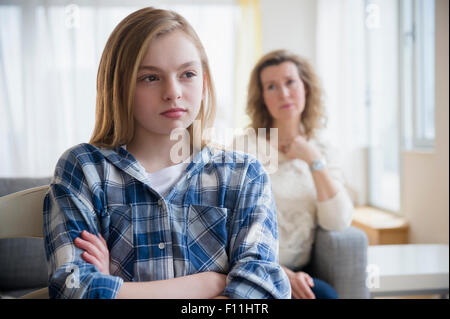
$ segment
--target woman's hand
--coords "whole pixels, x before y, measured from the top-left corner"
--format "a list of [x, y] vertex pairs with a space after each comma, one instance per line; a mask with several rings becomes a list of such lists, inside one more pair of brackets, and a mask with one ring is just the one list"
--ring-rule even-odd
[[315, 299], [315, 295], [311, 289], [314, 285], [313, 279], [305, 272], [294, 272], [286, 267], [282, 267], [285, 271], [289, 279], [291, 285], [291, 289], [293, 298], [298, 299]]
[[315, 147], [311, 145], [305, 137], [298, 135], [291, 143], [284, 148], [285, 154], [288, 158], [292, 159], [297, 158], [302, 160], [309, 164], [311, 164], [313, 161], [322, 157], [319, 151]]
[[84, 230], [81, 234], [82, 238], [77, 237], [74, 242], [76, 247], [77, 247], [86, 251], [82, 254], [82, 258], [87, 262], [97, 267], [100, 272], [106, 275], [110, 275], [109, 268], [109, 253], [106, 241], [103, 238], [99, 233], [100, 238]]

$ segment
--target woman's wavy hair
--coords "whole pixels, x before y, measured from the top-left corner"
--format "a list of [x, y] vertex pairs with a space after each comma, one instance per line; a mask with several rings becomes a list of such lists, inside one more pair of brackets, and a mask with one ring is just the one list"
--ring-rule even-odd
[[94, 130], [90, 140], [91, 144], [101, 147], [112, 148], [129, 143], [134, 135], [134, 125], [133, 108], [138, 69], [146, 53], [149, 43], [154, 39], [164, 34], [178, 30], [183, 31], [192, 41], [198, 50], [202, 65], [203, 73], [206, 79], [204, 97], [202, 101], [199, 113], [196, 119], [201, 121], [201, 132], [194, 132], [192, 124], [188, 129], [192, 142], [194, 138], [201, 143], [202, 148], [208, 142], [202, 139], [201, 133], [213, 125], [216, 108], [216, 96], [207, 56], [203, 46], [197, 34], [185, 18], [175, 12], [147, 7], [134, 12], [127, 16], [116, 26], [109, 38], [102, 54], [97, 77], [96, 118]]
[[304, 84], [306, 91], [306, 98], [304, 111], [302, 113], [301, 120], [306, 136], [308, 139], [314, 136], [318, 130], [324, 127], [326, 122], [326, 118], [322, 95], [322, 91], [319, 80], [313, 68], [307, 60], [286, 50], [277, 50], [268, 53], [261, 57], [252, 70], [248, 90], [246, 112], [251, 121], [250, 127], [257, 132], [258, 128], [266, 128], [267, 138], [273, 123], [273, 120], [264, 102], [263, 93], [263, 87], [261, 81], [261, 73], [263, 69], [269, 66], [279, 65], [285, 62], [291, 62], [295, 64], [298, 70], [299, 75]]

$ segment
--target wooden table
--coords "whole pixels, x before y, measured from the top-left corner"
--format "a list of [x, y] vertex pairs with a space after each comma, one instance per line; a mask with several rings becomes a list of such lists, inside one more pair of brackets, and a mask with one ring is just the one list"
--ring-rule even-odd
[[405, 244], [408, 244], [409, 230], [409, 226], [406, 220], [399, 216], [395, 216], [394, 214], [383, 211], [373, 207], [364, 206], [360, 207], [356, 207], [352, 222], [352, 226], [356, 227], [364, 231], [368, 237], [369, 245]]

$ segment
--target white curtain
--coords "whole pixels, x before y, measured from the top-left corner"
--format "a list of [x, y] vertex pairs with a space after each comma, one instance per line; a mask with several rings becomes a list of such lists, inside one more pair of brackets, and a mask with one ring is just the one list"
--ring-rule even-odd
[[347, 179], [349, 188], [354, 190], [353, 199], [356, 204], [364, 204], [367, 200], [367, 166], [367, 115], [365, 103], [366, 89], [365, 56], [364, 34], [365, 30], [365, 7], [364, 0], [319, 0], [317, 4], [317, 50], [317, 68], [325, 93], [325, 102], [328, 118], [328, 134], [332, 145], [339, 146], [338, 152], [341, 166]]
[[95, 112], [96, 79], [98, 64], [106, 41], [115, 26], [128, 14], [142, 7], [151, 6], [175, 10], [187, 18], [199, 34], [207, 52], [218, 93], [218, 122], [220, 126], [232, 126], [233, 84], [235, 33], [235, 19], [238, 7], [232, 0], [170, 2], [156, 1], [49, 1], [0, 1], [0, 177], [36, 177], [52, 175], [57, 159], [68, 148], [79, 143], [88, 142], [94, 126]]

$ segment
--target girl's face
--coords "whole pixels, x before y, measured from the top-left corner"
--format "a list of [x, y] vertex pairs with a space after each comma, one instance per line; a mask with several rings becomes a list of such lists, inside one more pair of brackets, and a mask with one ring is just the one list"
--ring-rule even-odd
[[292, 118], [296, 118], [300, 120], [300, 118], [305, 106], [306, 96], [306, 90], [303, 82], [300, 77], [296, 65], [292, 62], [288, 61], [277, 65], [265, 67], [260, 73], [260, 77], [263, 89], [263, 96], [264, 102], [267, 107], [270, 114], [275, 121], [291, 120]]
[[203, 95], [204, 77], [199, 52], [191, 40], [181, 31], [177, 30], [158, 37], [152, 40], [139, 68], [135, 93], [134, 116], [136, 129], [144, 130], [150, 133], [168, 135], [174, 128], [187, 128], [193, 123], [199, 111]]

